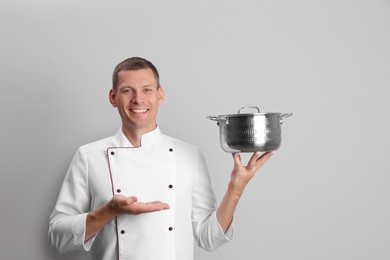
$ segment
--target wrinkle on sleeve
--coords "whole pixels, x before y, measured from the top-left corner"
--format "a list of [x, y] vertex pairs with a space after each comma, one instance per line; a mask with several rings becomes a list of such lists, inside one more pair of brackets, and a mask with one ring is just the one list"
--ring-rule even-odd
[[223, 244], [232, 240], [233, 238], [233, 220], [225, 234], [224, 233], [216, 218], [217, 201], [216, 200], [215, 195], [212, 189], [211, 181], [205, 161], [203, 154], [197, 149], [196, 172], [195, 181], [193, 187], [193, 193], [192, 197], [193, 201], [192, 220], [194, 236], [197, 242], [198, 246], [207, 251], [213, 251]]
[[87, 214], [90, 210], [90, 205], [91, 197], [88, 186], [88, 164], [86, 154], [81, 146], [76, 153], [70, 165], [62, 185], [56, 204], [50, 217], [49, 228], [49, 239], [53, 247], [56, 248], [59, 253], [64, 253], [75, 250], [82, 250], [89, 251], [96, 236], [84, 243], [86, 226], [86, 220]]

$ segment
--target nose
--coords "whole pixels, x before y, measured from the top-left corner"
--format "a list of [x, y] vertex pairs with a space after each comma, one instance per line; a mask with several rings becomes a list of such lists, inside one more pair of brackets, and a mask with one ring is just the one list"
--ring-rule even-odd
[[143, 102], [143, 96], [141, 91], [134, 91], [131, 101], [131, 102], [135, 104], [139, 104]]

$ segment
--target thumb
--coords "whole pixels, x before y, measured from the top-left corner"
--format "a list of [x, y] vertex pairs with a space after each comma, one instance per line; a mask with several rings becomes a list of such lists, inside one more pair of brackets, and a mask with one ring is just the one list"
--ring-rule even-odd
[[232, 153], [233, 158], [235, 166], [240, 166], [242, 165], [241, 158], [239, 153]]
[[133, 196], [129, 196], [131, 197], [127, 197], [126, 200], [126, 205], [129, 205], [134, 203], [138, 200], [137, 197]]

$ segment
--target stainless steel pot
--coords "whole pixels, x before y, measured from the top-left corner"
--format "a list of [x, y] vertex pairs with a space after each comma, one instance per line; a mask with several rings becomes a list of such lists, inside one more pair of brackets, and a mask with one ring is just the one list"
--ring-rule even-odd
[[[260, 113], [260, 109], [257, 107], [246, 106], [239, 109], [237, 114], [213, 116], [208, 117], [210, 120], [217, 121], [220, 131], [220, 143], [223, 150], [230, 153], [237, 152], [247, 152], [266, 151], [277, 150], [281, 144], [281, 124], [283, 123], [284, 119], [294, 114], [291, 113]], [[257, 113], [241, 113], [242, 109], [257, 109]]]

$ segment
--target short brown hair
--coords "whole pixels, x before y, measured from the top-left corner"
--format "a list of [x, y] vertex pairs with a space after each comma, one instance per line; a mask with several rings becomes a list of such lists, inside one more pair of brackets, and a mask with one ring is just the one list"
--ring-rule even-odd
[[126, 59], [118, 64], [115, 68], [113, 72], [112, 79], [113, 86], [111, 87], [115, 90], [116, 90], [118, 81], [118, 73], [121, 71], [137, 70], [142, 69], [151, 69], [155, 77], [157, 84], [158, 88], [160, 85], [159, 74], [157, 68], [149, 61], [143, 58], [137, 57], [132, 57], [127, 59]]

